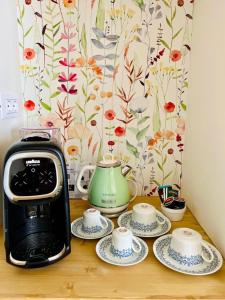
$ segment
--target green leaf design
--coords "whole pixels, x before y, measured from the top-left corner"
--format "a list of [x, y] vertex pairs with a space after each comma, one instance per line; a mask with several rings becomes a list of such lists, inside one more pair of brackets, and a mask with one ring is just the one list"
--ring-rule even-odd
[[131, 132], [136, 136], [138, 132], [138, 129], [133, 127], [128, 127], [127, 130]]
[[137, 159], [139, 156], [139, 154], [138, 149], [127, 141], [126, 140], [126, 145], [129, 152], [135, 156]]
[[162, 166], [158, 161], [157, 164], [160, 170], [163, 171], [163, 167]]
[[80, 111], [85, 114], [85, 112], [83, 108], [77, 103], [76, 104], [77, 106]]
[[182, 28], [181, 28], [173, 35], [172, 39], [174, 40], [179, 34], [182, 30]]
[[89, 117], [87, 120], [88, 123], [90, 121], [99, 113], [95, 113], [90, 116]]
[[146, 127], [138, 132], [136, 136], [137, 140], [139, 141], [145, 136], [147, 131], [149, 127], [148, 125], [147, 127]]
[[102, 139], [100, 142], [100, 146], [99, 147], [97, 161], [98, 161], [102, 160], [103, 156], [102, 149], [103, 148]]
[[170, 6], [167, 2], [166, 0], [162, 0], [164, 4], [168, 7], [170, 7]]
[[170, 176], [172, 176], [170, 175], [174, 172], [172, 171], [171, 171], [162, 179], [165, 180]]
[[165, 42], [162, 38], [160, 41], [166, 48], [170, 50], [170, 48], [166, 41]]
[[84, 51], [85, 55], [86, 57], [87, 55], [87, 44], [86, 31], [85, 24], [83, 24], [81, 34], [81, 45]]
[[96, 19], [96, 27], [101, 30], [104, 31], [105, 15], [105, 9], [104, 0], [99, 0], [97, 12]]
[[42, 85], [48, 88], [50, 88], [49, 84], [44, 80], [42, 80], [41, 83]]
[[60, 91], [57, 91], [53, 93], [50, 97], [51, 99], [57, 97], [60, 93]]
[[40, 102], [42, 107], [47, 110], [50, 111], [51, 111], [51, 107], [46, 103], [42, 101]]
[[160, 115], [159, 110], [159, 106], [158, 95], [156, 98], [156, 102], [153, 115], [153, 132], [155, 132], [160, 131], [161, 125]]
[[163, 160], [162, 165], [163, 166], [164, 166], [167, 160], [167, 155], [166, 155]]
[[172, 20], [173, 21], [176, 15], [176, 7], [175, 7], [172, 17], [171, 21]]
[[169, 17], [166, 17], [166, 21], [169, 27], [172, 28], [172, 25], [168, 18]]
[[150, 117], [148, 116], [146, 116], [138, 120], [137, 124], [140, 125], [146, 122]]
[[33, 27], [34, 26], [31, 26], [24, 35], [24, 37], [28, 36], [28, 35], [31, 31]]
[[184, 104], [182, 101], [181, 106], [184, 111], [186, 111], [187, 107], [185, 103]]

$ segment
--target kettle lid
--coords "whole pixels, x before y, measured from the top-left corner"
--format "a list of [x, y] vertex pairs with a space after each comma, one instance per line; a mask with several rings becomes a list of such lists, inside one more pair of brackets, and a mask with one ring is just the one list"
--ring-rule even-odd
[[106, 168], [111, 167], [117, 167], [121, 165], [121, 162], [115, 159], [115, 157], [110, 153], [109, 153], [105, 155], [102, 160], [97, 163], [97, 166], [100, 167]]

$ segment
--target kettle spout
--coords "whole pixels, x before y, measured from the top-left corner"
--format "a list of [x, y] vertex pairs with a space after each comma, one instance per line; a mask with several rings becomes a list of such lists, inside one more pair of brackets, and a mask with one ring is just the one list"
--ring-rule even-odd
[[122, 167], [122, 175], [125, 176], [129, 173], [132, 168], [131, 166], [127, 165], [126, 165]]

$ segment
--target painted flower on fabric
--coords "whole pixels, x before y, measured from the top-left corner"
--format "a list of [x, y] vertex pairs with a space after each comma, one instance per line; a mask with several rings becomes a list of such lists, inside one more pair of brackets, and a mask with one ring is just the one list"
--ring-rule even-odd
[[67, 152], [70, 156], [74, 156], [78, 154], [79, 153], [79, 149], [76, 145], [72, 145], [67, 148]]
[[177, 121], [177, 126], [176, 133], [180, 135], [184, 135], [185, 129], [185, 120], [182, 118], [177, 118], [176, 123]]
[[66, 82], [70, 81], [71, 82], [75, 82], [77, 79], [77, 74], [74, 74], [70, 73], [67, 78], [67, 74], [66, 76], [65, 72], [62, 72], [59, 76], [59, 80], [57, 81], [62, 82]]
[[69, 62], [67, 59], [68, 58], [64, 58], [64, 59], [59, 60], [59, 63], [64, 66], [72, 68], [73, 67], [75, 67], [75, 62], [72, 58]]
[[167, 151], [168, 154], [171, 155], [173, 154], [174, 150], [171, 148], [170, 147]]
[[45, 116], [41, 116], [39, 120], [40, 120], [40, 125], [45, 128], [58, 128], [63, 127], [63, 123], [56, 114], [52, 113], [49, 113], [49, 114]]
[[181, 58], [181, 52], [178, 50], [173, 50], [172, 52], [171, 50], [170, 59], [174, 62], [176, 62], [180, 60]]
[[30, 48], [25, 48], [24, 51], [23, 55], [24, 53], [24, 58], [28, 60], [32, 60], [35, 56], [35, 54], [36, 54], [34, 49]]
[[153, 149], [156, 144], [157, 144], [157, 140], [152, 138], [148, 141], [148, 145], [149, 149]]
[[91, 57], [87, 59], [86, 58], [81, 56], [82, 57], [77, 58], [75, 62], [76, 66], [77, 67], [81, 67], [79, 68], [85, 67], [91, 69], [97, 76], [101, 77], [103, 75], [102, 70], [99, 66], [97, 66], [95, 59], [94, 59]]
[[24, 108], [28, 111], [33, 111], [35, 108], [35, 102], [31, 100], [26, 100], [24, 103]]
[[33, 0], [25, 0], [25, 4], [28, 5], [30, 5], [32, 1]]
[[76, 3], [76, 1], [74, 0], [63, 0], [64, 6], [64, 7], [69, 8], [74, 8]]
[[175, 108], [175, 104], [172, 102], [168, 102], [166, 103], [165, 103], [164, 107], [165, 111], [169, 113], [173, 112]]
[[170, 130], [167, 130], [163, 131], [163, 137], [168, 140], [173, 140], [175, 136], [174, 132]]
[[184, 0], [177, 0], [177, 4], [180, 8], [181, 7], [184, 5]]
[[126, 131], [124, 127], [117, 126], [119, 127], [116, 127], [114, 131], [116, 136], [121, 137], [125, 135]]
[[106, 119], [109, 120], [113, 120], [114, 119], [116, 115], [114, 111], [115, 110], [109, 110], [105, 111], [105, 115], [104, 113]]
[[81, 140], [89, 137], [91, 133], [89, 129], [82, 124], [80, 123], [75, 123], [73, 127], [69, 127], [68, 130], [68, 135], [69, 139], [74, 138], [80, 139]]
[[163, 133], [161, 131], [157, 131], [154, 135], [154, 137], [156, 140], [159, 139], [163, 138]]

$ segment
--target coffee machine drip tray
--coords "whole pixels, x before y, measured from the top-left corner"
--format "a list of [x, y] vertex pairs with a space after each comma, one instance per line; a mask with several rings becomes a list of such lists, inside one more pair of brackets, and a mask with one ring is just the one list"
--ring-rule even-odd
[[10, 259], [12, 263], [22, 266], [27, 264], [43, 261], [43, 262], [48, 261], [53, 261], [61, 257], [64, 253], [66, 249], [64, 244], [63, 244], [61, 239], [58, 239], [56, 235], [52, 233], [46, 232], [37, 232], [31, 234], [27, 236], [22, 240], [21, 240], [15, 245], [11, 251], [10, 255]]

